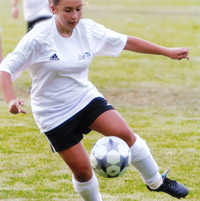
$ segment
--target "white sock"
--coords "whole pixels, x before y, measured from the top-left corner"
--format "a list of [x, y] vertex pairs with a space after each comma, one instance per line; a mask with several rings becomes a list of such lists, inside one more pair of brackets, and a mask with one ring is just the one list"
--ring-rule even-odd
[[75, 189], [77, 193], [79, 193], [83, 199], [83, 200], [88, 201], [102, 201], [101, 195], [99, 191], [99, 186], [98, 181], [94, 172], [92, 177], [89, 181], [85, 182], [78, 182], [74, 177], [73, 175], [72, 180]]
[[155, 161], [151, 154], [149, 149], [145, 141], [136, 134], [136, 142], [130, 148], [132, 156], [131, 162], [132, 164], [138, 171], [141, 175], [145, 184], [146, 184], [152, 189], [156, 189], [161, 185], [163, 181], [161, 176], [158, 170], [159, 170], [158, 166]]

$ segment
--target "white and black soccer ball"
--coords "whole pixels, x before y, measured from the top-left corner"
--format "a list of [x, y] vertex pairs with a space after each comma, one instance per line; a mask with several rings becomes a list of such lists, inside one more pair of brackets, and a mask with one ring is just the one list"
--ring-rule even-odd
[[126, 143], [121, 139], [117, 137], [111, 136], [112, 137], [104, 137], [98, 140], [93, 146], [90, 155], [90, 161], [91, 165], [96, 173], [104, 177], [113, 178], [113, 177], [117, 177], [121, 175], [126, 172], [131, 162], [131, 154], [130, 149]]

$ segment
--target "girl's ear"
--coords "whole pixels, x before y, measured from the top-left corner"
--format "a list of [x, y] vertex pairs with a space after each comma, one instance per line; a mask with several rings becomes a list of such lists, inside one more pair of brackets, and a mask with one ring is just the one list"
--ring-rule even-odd
[[54, 3], [50, 4], [50, 8], [53, 14], [56, 14], [56, 8], [54, 4], [52, 4]]
[[49, 9], [51, 10], [52, 14], [53, 12], [52, 8], [53, 4], [52, 0], [48, 0], [49, 5]]

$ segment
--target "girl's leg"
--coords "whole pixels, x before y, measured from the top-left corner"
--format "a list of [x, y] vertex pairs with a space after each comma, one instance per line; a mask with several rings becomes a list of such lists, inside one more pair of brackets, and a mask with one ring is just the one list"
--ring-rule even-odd
[[139, 136], [134, 134], [130, 129], [124, 120], [118, 112], [114, 110], [109, 110], [100, 115], [90, 126], [90, 129], [94, 130], [106, 136], [115, 136], [120, 138], [124, 140], [129, 146], [131, 150], [132, 158], [131, 164], [138, 170], [142, 177], [145, 183], [153, 189], [155, 189], [159, 187], [162, 183], [162, 178], [159, 172], [158, 171], [158, 167], [150, 152], [148, 147], [144, 140], [142, 140]]
[[136, 139], [136, 137], [127, 124], [120, 114], [115, 110], [108, 110], [100, 115], [90, 126], [89, 128], [92, 130], [94, 130], [106, 136], [115, 136], [120, 138], [124, 140], [129, 146], [130, 147], [135, 143]]
[[86, 152], [81, 143], [79, 143], [75, 145], [66, 150], [59, 152], [60, 155], [73, 172], [73, 177], [72, 179], [75, 189], [81, 196], [85, 201], [102, 201], [101, 196], [99, 192], [99, 188], [98, 181], [95, 175], [92, 170], [87, 153]]

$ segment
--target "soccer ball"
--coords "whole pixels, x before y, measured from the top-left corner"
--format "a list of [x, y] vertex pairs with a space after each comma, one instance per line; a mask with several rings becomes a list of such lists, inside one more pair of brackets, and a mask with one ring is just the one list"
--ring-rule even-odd
[[90, 162], [92, 167], [96, 173], [104, 177], [113, 178], [113, 177], [117, 177], [125, 173], [129, 166], [131, 162], [131, 153], [129, 148], [127, 144], [121, 139], [117, 137], [111, 136], [108, 137], [104, 137], [98, 140], [93, 146], [90, 155]]

